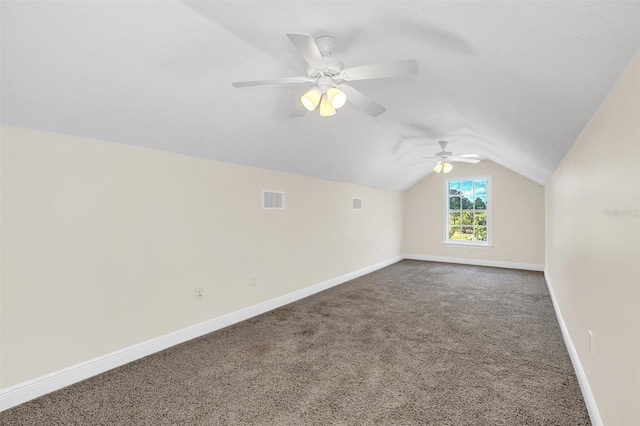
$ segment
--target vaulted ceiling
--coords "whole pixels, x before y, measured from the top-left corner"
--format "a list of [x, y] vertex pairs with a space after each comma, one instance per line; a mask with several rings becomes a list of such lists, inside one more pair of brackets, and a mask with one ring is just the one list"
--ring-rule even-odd
[[[640, 2], [468, 2], [262, 1], [252, 2], [126, 1], [92, 2], [69, 1], [2, 1], [1, 123], [146, 147], [328, 179], [404, 191], [431, 172], [432, 162], [409, 165], [440, 150], [436, 141], [444, 139], [455, 154], [475, 153], [544, 184], [640, 49]], [[305, 75], [307, 65], [286, 34], [332, 35], [339, 41], [332, 54], [348, 67], [415, 58], [419, 67], [418, 75], [352, 82], [352, 86], [388, 109], [383, 115], [372, 117], [348, 102], [334, 117], [321, 117], [315, 112], [292, 118], [301, 108], [299, 98], [310, 86], [298, 85], [233, 88], [231, 82]]]

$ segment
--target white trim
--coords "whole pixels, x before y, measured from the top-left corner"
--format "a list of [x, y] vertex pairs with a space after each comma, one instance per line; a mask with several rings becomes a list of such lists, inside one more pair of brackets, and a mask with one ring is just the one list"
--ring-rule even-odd
[[595, 426], [604, 426], [599, 413], [595, 399], [591, 391], [587, 378], [568, 330], [565, 323], [550, 282], [547, 272], [545, 270], [544, 275], [547, 286], [561, 331], [562, 335], [576, 374], [585, 402], [586, 407], [590, 417], [591, 423]]
[[475, 243], [469, 242], [465, 243], [447, 242], [446, 241], [441, 244], [445, 247], [458, 248], [469, 248], [488, 249], [492, 249], [493, 247], [492, 245], [488, 244]]
[[34, 379], [0, 390], [0, 412], [33, 399], [144, 357], [149, 355], [261, 314], [370, 273], [402, 260], [403, 256], [397, 256], [331, 279], [237, 311], [128, 347]]
[[499, 261], [476, 259], [474, 259], [451, 257], [433, 256], [429, 255], [405, 254], [404, 259], [429, 261], [438, 262], [462, 264], [471, 265], [497, 267], [502, 268], [517, 269], [537, 271], [544, 271], [544, 265], [512, 262]]

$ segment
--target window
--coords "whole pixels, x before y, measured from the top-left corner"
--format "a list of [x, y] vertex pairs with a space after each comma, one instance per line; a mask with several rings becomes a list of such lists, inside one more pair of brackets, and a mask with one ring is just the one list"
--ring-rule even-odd
[[445, 243], [480, 245], [490, 245], [490, 230], [491, 225], [490, 216], [491, 212], [490, 193], [490, 177], [466, 179], [455, 180], [451, 179], [446, 181], [446, 198], [445, 203], [446, 207], [445, 222]]

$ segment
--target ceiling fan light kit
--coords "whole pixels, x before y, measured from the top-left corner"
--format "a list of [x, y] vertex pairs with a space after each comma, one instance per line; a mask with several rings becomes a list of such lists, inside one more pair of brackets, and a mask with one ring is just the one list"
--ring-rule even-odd
[[346, 95], [340, 89], [333, 87], [331, 87], [324, 92], [319, 88], [313, 88], [306, 92], [300, 99], [302, 104], [307, 110], [312, 111], [316, 109], [320, 103], [320, 116], [329, 116], [334, 115], [336, 110], [342, 107], [346, 102]]
[[312, 111], [317, 107], [321, 100], [323, 95], [321, 91], [317, 88], [312, 88], [303, 95], [300, 100], [302, 104], [307, 110]]
[[448, 173], [452, 171], [453, 167], [452, 162], [459, 162], [475, 164], [479, 163], [480, 161], [477, 154], [467, 154], [454, 156], [453, 153], [445, 150], [448, 143], [447, 141], [438, 141], [439, 144], [442, 150], [433, 156], [427, 156], [421, 158], [434, 159], [438, 159], [432, 170], [438, 173]]
[[236, 88], [265, 85], [304, 84], [312, 83], [316, 86], [304, 93], [300, 99], [302, 106], [309, 111], [314, 111], [320, 104], [320, 115], [324, 117], [335, 115], [336, 110], [344, 106], [347, 100], [374, 117], [383, 113], [386, 109], [345, 82], [368, 79], [407, 76], [419, 73], [416, 60], [410, 60], [361, 66], [347, 69], [340, 60], [330, 57], [336, 44], [335, 38], [325, 35], [315, 39], [309, 34], [288, 33], [287, 35], [309, 66], [306, 76], [278, 78], [266, 80], [236, 82], [232, 83]]
[[332, 116], [336, 114], [336, 110], [331, 104], [326, 94], [325, 95], [324, 94], [320, 103], [320, 116], [325, 117]]
[[327, 97], [333, 108], [338, 109], [345, 105], [347, 99], [345, 94], [338, 88], [333, 87], [327, 90]]
[[441, 172], [445, 173], [445, 174], [450, 172], [453, 168], [452, 164], [449, 163], [445, 161], [444, 162], [440, 160], [436, 164], [433, 169], [436, 173], [441, 173]]

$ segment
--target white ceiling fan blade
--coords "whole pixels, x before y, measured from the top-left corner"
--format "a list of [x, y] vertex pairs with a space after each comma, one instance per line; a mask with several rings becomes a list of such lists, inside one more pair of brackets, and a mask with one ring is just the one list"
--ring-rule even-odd
[[368, 65], [351, 68], [346, 68], [341, 71], [340, 75], [343, 79], [348, 81], [369, 79], [378, 78], [392, 77], [413, 75], [418, 73], [418, 63], [414, 60], [405, 60], [403, 61]]
[[460, 162], [467, 163], [476, 164], [480, 162], [480, 160], [476, 159], [472, 159], [456, 157], [451, 157], [447, 159], [447, 161], [456, 162]]
[[454, 157], [459, 158], [477, 158], [480, 156], [476, 154], [465, 154], [463, 155], [457, 155]]
[[279, 78], [266, 80], [249, 81], [233, 82], [232, 85], [237, 88], [256, 86], [270, 85], [293, 84], [298, 84], [305, 83], [309, 81], [307, 77], [287, 77], [283, 78]]
[[345, 94], [349, 102], [360, 108], [369, 114], [375, 117], [385, 112], [387, 110], [376, 102], [366, 96], [359, 91], [352, 87], [344, 84], [338, 86]]
[[299, 51], [301, 55], [312, 68], [321, 69], [327, 68], [321, 53], [318, 48], [312, 36], [307, 34], [293, 33], [286, 34]]

